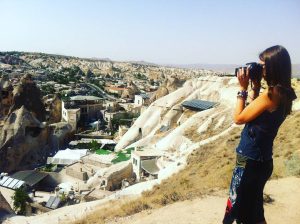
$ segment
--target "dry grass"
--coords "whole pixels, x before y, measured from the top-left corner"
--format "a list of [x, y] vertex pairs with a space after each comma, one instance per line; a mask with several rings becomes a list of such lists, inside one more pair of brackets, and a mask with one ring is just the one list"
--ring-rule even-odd
[[[273, 159], [274, 157], [274, 165], [273, 178], [279, 178], [284, 177], [291, 174], [300, 176], [300, 173], [290, 173], [289, 166], [289, 161], [294, 159], [300, 154], [296, 151], [300, 149], [300, 111], [296, 112], [293, 112], [286, 120], [282, 125], [275, 140], [274, 145], [274, 151], [273, 149], [274, 154]], [[298, 165], [300, 166], [300, 162]]]
[[[207, 194], [211, 194], [221, 189], [227, 189], [231, 179], [231, 175], [235, 160], [235, 149], [240, 139], [241, 127], [234, 129], [226, 136], [202, 147], [192, 153], [188, 159], [188, 164], [186, 168], [163, 182], [150, 191], [145, 192], [140, 198], [124, 201], [115, 201], [104, 207], [103, 206], [83, 219], [74, 223], [79, 224], [104, 223], [109, 220], [113, 220], [117, 217], [122, 217], [129, 216], [142, 211], [161, 207], [178, 201], [187, 200], [202, 196]], [[274, 169], [272, 178], [284, 177], [291, 174], [289, 171], [296, 166], [296, 170], [300, 170], [300, 159], [295, 161], [295, 154], [300, 155], [297, 151], [300, 144], [300, 112], [290, 115], [280, 129], [274, 144]], [[300, 175], [300, 172], [295, 174]]]

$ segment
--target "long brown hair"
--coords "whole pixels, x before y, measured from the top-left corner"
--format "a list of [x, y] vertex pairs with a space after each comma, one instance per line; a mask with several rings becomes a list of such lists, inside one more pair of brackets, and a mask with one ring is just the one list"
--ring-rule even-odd
[[259, 54], [259, 59], [265, 62], [265, 79], [268, 85], [268, 95], [271, 100], [273, 94], [278, 94], [280, 101], [280, 105], [283, 105], [285, 117], [290, 114], [292, 106], [292, 102], [296, 97], [295, 93], [291, 85], [291, 75], [292, 71], [291, 60], [288, 52], [283, 46], [278, 45], [268, 48]]

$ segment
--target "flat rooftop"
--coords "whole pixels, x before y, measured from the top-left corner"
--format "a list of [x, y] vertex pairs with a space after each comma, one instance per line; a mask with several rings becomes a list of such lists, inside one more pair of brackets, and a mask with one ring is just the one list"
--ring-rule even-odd
[[138, 149], [133, 151], [132, 150], [132, 154], [142, 157], [140, 156], [163, 156], [163, 152], [159, 151], [160, 150], [150, 149]]
[[76, 101], [78, 100], [79, 101], [87, 100], [92, 101], [96, 100], [100, 100], [104, 99], [99, 97], [93, 96], [88, 96], [80, 95], [76, 95], [78, 96], [74, 96], [70, 97], [71, 100]]

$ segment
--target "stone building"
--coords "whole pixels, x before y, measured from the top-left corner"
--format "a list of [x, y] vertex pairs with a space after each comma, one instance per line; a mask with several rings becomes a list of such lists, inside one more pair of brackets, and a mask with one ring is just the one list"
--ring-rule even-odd
[[62, 120], [74, 124], [73, 127], [77, 127], [77, 123], [80, 122], [80, 124], [86, 124], [103, 118], [101, 111], [104, 109], [103, 101], [104, 103], [103, 99], [95, 96], [86, 96], [78, 95], [72, 97], [68, 100], [62, 102]]
[[123, 180], [130, 180], [132, 177], [132, 164], [125, 161], [126, 162], [121, 162], [114, 165], [110, 167], [106, 170], [104, 174], [101, 178], [101, 184], [100, 188], [111, 191], [121, 188]]

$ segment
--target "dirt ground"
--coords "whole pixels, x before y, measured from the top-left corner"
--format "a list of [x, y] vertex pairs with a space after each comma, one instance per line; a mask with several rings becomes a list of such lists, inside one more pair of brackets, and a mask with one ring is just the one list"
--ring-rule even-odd
[[[167, 224], [212, 224], [221, 223], [224, 213], [227, 197], [225, 192], [219, 192], [218, 194], [196, 199], [191, 201], [186, 201], [175, 203], [159, 209], [142, 212], [132, 216], [113, 220], [108, 224], [156, 224], [160, 223]], [[265, 193], [271, 197], [274, 201], [271, 203], [265, 203], [265, 216], [268, 222], [268, 223], [275, 224], [287, 223], [294, 224], [300, 223], [300, 178], [291, 177], [269, 181], [266, 186]]]

